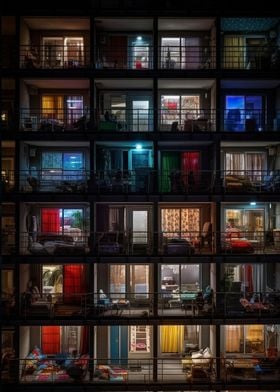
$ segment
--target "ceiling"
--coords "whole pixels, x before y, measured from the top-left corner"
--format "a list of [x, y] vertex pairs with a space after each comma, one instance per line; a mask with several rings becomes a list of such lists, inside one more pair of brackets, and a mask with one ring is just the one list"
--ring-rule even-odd
[[141, 144], [143, 146], [141, 147], [152, 148], [153, 146], [152, 142], [145, 141], [139, 140], [135, 140], [133, 141], [118, 141], [114, 142], [108, 141], [96, 142], [96, 145], [104, 146], [128, 148], [135, 148], [137, 144]]
[[51, 147], [89, 147], [89, 142], [75, 141], [70, 142], [62, 141], [24, 141], [24, 144], [32, 145], [32, 146]]
[[244, 32], [248, 31], [251, 32], [255, 31], [256, 32], [264, 32], [276, 27], [275, 26], [279, 23], [280, 19], [275, 17], [269, 17], [265, 18], [223, 18], [221, 22], [221, 30], [225, 32], [230, 31], [237, 31]]
[[262, 89], [275, 88], [279, 86], [280, 84], [280, 80], [270, 79], [272, 80], [222, 80], [221, 83], [221, 88], [228, 89], [232, 88], [237, 89]]
[[152, 31], [153, 27], [153, 20], [146, 18], [97, 18], [96, 21], [96, 26], [98, 30], [115, 31], [133, 31], [137, 32], [148, 31]]
[[164, 148], [179, 146], [177, 147], [181, 147], [185, 145], [188, 146], [204, 146], [213, 144], [213, 142], [211, 141], [189, 141], [191, 140], [185, 141], [185, 142], [181, 140], [181, 141], [172, 142], [168, 141], [164, 141], [158, 142], [158, 146], [161, 147], [166, 147]]
[[183, 78], [185, 79], [159, 79], [158, 82], [158, 88], [161, 89], [181, 89], [185, 88], [190, 89], [208, 89], [212, 87], [214, 85], [215, 81], [211, 79], [187, 79]]
[[135, 79], [131, 78], [133, 79], [96, 79], [96, 87], [99, 89], [152, 89], [153, 87], [153, 81], [150, 79]]
[[24, 17], [24, 21], [30, 29], [35, 30], [67, 30], [71, 31], [76, 30], [90, 30], [90, 23], [89, 18], [80, 18], [74, 17], [76, 18], [67, 17], [63, 18], [49, 17]]
[[279, 145], [279, 142], [263, 141], [241, 141], [239, 142], [221, 142], [221, 148], [224, 147], [233, 147], [231, 148], [238, 147], [248, 147], [252, 148], [257, 147], [268, 147], [274, 145]]
[[42, 89], [88, 89], [89, 87], [89, 80], [87, 79], [25, 79], [24, 81], [27, 85], [31, 85]]
[[216, 20], [213, 18], [160, 18], [158, 22], [158, 26], [159, 30], [176, 30], [183, 31], [181, 30], [195, 31], [199, 31], [210, 30]]

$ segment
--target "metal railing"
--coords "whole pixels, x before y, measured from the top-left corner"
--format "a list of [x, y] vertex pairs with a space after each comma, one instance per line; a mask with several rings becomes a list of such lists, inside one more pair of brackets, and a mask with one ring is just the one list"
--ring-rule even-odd
[[[233, 319], [243, 317], [254, 319], [262, 318], [271, 319], [278, 318], [280, 314], [280, 292], [276, 290], [268, 292], [262, 291], [256, 291], [244, 286], [244, 291], [231, 291], [221, 292], [202, 290], [198, 288], [194, 291], [183, 285], [163, 286], [160, 292], [149, 292], [144, 290], [137, 292], [127, 292], [89, 293], [53, 293], [25, 292], [20, 295], [20, 316], [26, 319], [61, 319], [68, 318], [72, 319], [121, 318], [136, 318], [147, 319], [152, 318], [156, 314], [160, 317], [181, 317], [193, 319], [198, 318], [216, 318]], [[15, 315], [15, 296], [2, 295], [1, 301], [3, 314], [10, 315]]]
[[88, 189], [88, 181], [90, 177], [90, 172], [86, 170], [81, 169], [75, 170], [67, 170], [56, 168], [52, 168], [50, 169], [46, 168], [41, 170], [23, 170], [19, 172], [19, 182], [20, 192], [28, 193], [31, 192], [37, 192], [46, 193], [50, 192], [65, 193], [71, 193], [73, 194], [86, 192]]
[[[93, 256], [136, 255], [150, 256], [155, 255], [170, 256], [174, 257], [179, 256], [191, 257], [197, 255], [226, 254], [230, 255], [263, 254], [280, 254], [280, 233], [279, 229], [249, 231], [245, 229], [228, 229], [224, 232], [206, 231], [175, 231], [170, 232], [136, 231], [131, 230], [121, 231], [109, 231], [87, 232], [74, 227], [63, 232], [56, 233], [24, 232], [20, 233], [19, 255], [56, 256], [83, 255], [90, 252]], [[15, 232], [2, 230], [2, 255], [18, 253], [15, 242]], [[157, 248], [154, 243], [158, 243]]]
[[114, 110], [110, 108], [106, 109], [106, 107], [103, 112], [105, 114], [98, 114], [96, 111], [96, 126], [98, 131], [105, 132], [113, 132], [117, 131], [124, 132], [153, 132], [154, 116], [154, 109], [125, 109]]
[[158, 115], [159, 129], [160, 131], [183, 132], [202, 132], [206, 131], [209, 132], [216, 131], [216, 109], [160, 109]]
[[81, 256], [87, 254], [89, 251], [88, 238], [89, 240], [89, 233], [78, 228], [73, 227], [73, 228], [66, 229], [62, 232], [51, 232], [51, 233], [35, 231], [31, 232], [24, 232], [20, 233], [20, 254], [23, 255], [46, 256]]
[[33, 69], [73, 69], [89, 67], [90, 50], [89, 46], [50, 45], [35, 45], [20, 45], [20, 68]]
[[97, 46], [97, 55], [96, 68], [101, 69], [121, 69], [142, 70], [153, 69], [153, 48], [150, 44], [143, 45], [127, 46], [107, 47]]
[[271, 124], [269, 125], [267, 121], [267, 114], [265, 110], [251, 109], [253, 110], [241, 109], [237, 108], [235, 109], [228, 109], [224, 110], [224, 131], [235, 132], [240, 132], [244, 131], [249, 132], [259, 132], [267, 130], [273, 125]]
[[280, 170], [270, 171], [272, 170], [224, 170], [221, 174], [222, 185], [225, 193], [272, 193], [280, 191]]
[[191, 70], [195, 70], [212, 69], [216, 67], [216, 47], [207, 45], [207, 46], [200, 45], [194, 46], [175, 46], [172, 45], [168, 46], [160, 46], [159, 48], [160, 58], [159, 63], [159, 67], [163, 69], [174, 69]]
[[72, 109], [67, 109], [54, 108], [50, 109], [22, 108], [20, 112], [20, 129], [23, 131], [33, 131], [52, 132], [75, 131], [84, 131], [88, 129], [89, 123], [89, 119], [88, 110], [82, 108]]
[[[31, 360], [27, 358], [20, 359], [12, 357], [7, 361], [6, 369], [7, 375], [1, 378], [3, 382], [38, 383], [63, 383], [67, 382], [100, 383], [108, 384], [112, 383], [137, 384], [141, 383], [146, 384], [156, 382], [171, 384], [202, 384], [209, 385], [219, 381], [241, 384], [251, 384], [258, 385], [264, 381], [277, 384], [280, 380], [279, 367], [279, 358], [275, 356], [268, 357], [263, 353], [252, 354], [228, 353], [222, 357], [214, 357], [211, 353], [194, 359], [191, 354], [179, 353], [175, 358], [167, 355], [163, 358], [149, 356], [149, 352], [145, 354], [146, 358], [141, 358], [141, 351], [138, 359], [124, 358], [107, 358], [97, 357], [92, 358], [84, 354], [77, 358], [65, 358], [45, 355], [43, 359], [36, 358]], [[66, 361], [71, 365], [65, 366]]]
[[[13, 192], [34, 193], [47, 193], [49, 192], [74, 194], [87, 192], [95, 194], [151, 194], [155, 193], [164, 194], [177, 194], [186, 195], [190, 194], [219, 193], [223, 192], [232, 194], [271, 193], [280, 192], [280, 170], [223, 170], [218, 172], [207, 170], [191, 171], [175, 170], [155, 170], [151, 167], [142, 167], [135, 170], [105, 170], [91, 171], [82, 169], [72, 170], [66, 170], [58, 168], [44, 169], [37, 170], [33, 169], [16, 171], [9, 170], [2, 174], [2, 191], [5, 193]], [[19, 180], [19, 191], [15, 186], [17, 177]], [[218, 173], [221, 177], [216, 177]]]
[[279, 70], [280, 66], [280, 48], [275, 45], [270, 45], [264, 44], [258, 46], [254, 45], [238, 46], [230, 46], [224, 45], [222, 59], [223, 57], [222, 66], [224, 69], [257, 70]]

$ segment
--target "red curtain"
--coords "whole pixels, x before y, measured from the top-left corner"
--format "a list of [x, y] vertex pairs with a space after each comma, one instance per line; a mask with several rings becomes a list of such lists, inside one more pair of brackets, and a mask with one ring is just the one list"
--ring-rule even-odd
[[60, 210], [56, 208], [42, 208], [41, 211], [41, 229], [43, 233], [59, 233], [60, 229]]
[[181, 155], [181, 169], [184, 174], [183, 177], [185, 179], [186, 185], [192, 186], [192, 187], [199, 184], [200, 178], [200, 152], [183, 152]]
[[254, 291], [253, 284], [253, 266], [250, 264], [246, 264], [245, 267], [245, 283], [246, 291], [250, 293], [252, 293]]
[[89, 327], [87, 326], [82, 326], [81, 329], [81, 334], [80, 349], [80, 353], [83, 354], [87, 354], [89, 350]]
[[181, 158], [181, 162], [182, 170], [188, 173], [188, 172], [193, 171], [194, 174], [198, 173], [200, 170], [200, 152], [183, 152]]
[[42, 326], [41, 329], [41, 345], [43, 354], [55, 354], [60, 352], [60, 327], [58, 326]]
[[64, 268], [63, 281], [63, 285], [64, 303], [81, 304], [81, 297], [76, 294], [81, 294], [86, 292], [85, 266], [77, 264], [71, 264], [69, 265], [65, 265]]

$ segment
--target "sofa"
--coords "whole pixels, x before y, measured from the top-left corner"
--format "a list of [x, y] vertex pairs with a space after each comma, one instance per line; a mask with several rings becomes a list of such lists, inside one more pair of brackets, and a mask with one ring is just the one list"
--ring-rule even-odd
[[97, 365], [95, 370], [94, 377], [99, 380], [101, 380], [113, 382], [120, 382], [127, 381], [128, 377], [128, 371], [127, 369], [111, 365], [112, 366], [106, 365]]

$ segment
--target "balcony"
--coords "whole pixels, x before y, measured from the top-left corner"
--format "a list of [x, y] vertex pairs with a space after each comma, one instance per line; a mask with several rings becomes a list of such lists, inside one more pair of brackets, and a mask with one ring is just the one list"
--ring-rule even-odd
[[89, 172], [85, 170], [69, 170], [57, 169], [53, 168], [53, 169], [36, 170], [26, 171], [20, 171], [19, 176], [20, 188], [20, 192], [27, 193], [50, 193], [57, 193], [78, 194], [86, 192], [88, 190]]
[[112, 133], [119, 132], [153, 132], [154, 116], [155, 110], [149, 109], [149, 105], [148, 101], [142, 101], [143, 108], [129, 110], [129, 109], [122, 108], [118, 110], [110, 108], [104, 109], [104, 115], [97, 115], [96, 121], [97, 129], [101, 133], [108, 132]]
[[183, 44], [180, 46], [177, 45], [177, 40], [170, 37], [164, 45], [159, 47], [160, 54], [160, 58], [159, 67], [165, 70], [185, 70], [189, 71], [194, 70], [207, 70], [216, 68], [216, 47], [208, 45], [205, 46], [201, 45], [185, 45]]
[[52, 44], [51, 47], [44, 45], [20, 45], [20, 68], [30, 70], [43, 69], [47, 70], [58, 69], [71, 70], [88, 68], [90, 65], [89, 58], [90, 50], [89, 46], [81, 45], [79, 41], [71, 45], [58, 45]]
[[280, 191], [280, 174], [278, 170], [273, 171], [269, 170], [227, 170], [222, 172], [221, 177], [224, 193], [235, 194], [254, 193], [252, 194], [261, 193], [272, 193]]
[[206, 109], [161, 109], [158, 114], [159, 128], [160, 131], [169, 132], [199, 132], [211, 132], [216, 131], [216, 110]]
[[[35, 383], [54, 384], [82, 382], [88, 384], [109, 384], [113, 383], [124, 384], [140, 384], [155, 383], [191, 385], [193, 384], [209, 386], [214, 383], [226, 382], [231, 384], [254, 385], [258, 386], [265, 381], [276, 385], [279, 381], [279, 359], [274, 357], [268, 358], [264, 355], [257, 357], [252, 355], [248, 356], [237, 354], [224, 357], [194, 358], [191, 354], [182, 358], [152, 358], [154, 357], [134, 359], [124, 357], [116, 362], [116, 359], [99, 357], [91, 358], [84, 353], [80, 359], [75, 359], [71, 368], [62, 370], [61, 358], [53, 356], [44, 359], [45, 369], [49, 371], [37, 370], [29, 370], [28, 359], [10, 358], [7, 376], [2, 378], [3, 382], [19, 382], [24, 384]], [[41, 360], [36, 359], [32, 361], [40, 365]], [[215, 372], [218, 367], [221, 372], [220, 376]], [[93, 378], [89, 375], [92, 370]]]
[[20, 255], [46, 256], [81, 256], [86, 255], [89, 251], [88, 241], [89, 235], [88, 233], [77, 228], [69, 228], [68, 230], [64, 230], [64, 233], [60, 232], [47, 233], [41, 232], [22, 232], [20, 235]]
[[86, 131], [88, 128], [90, 120], [88, 110], [82, 108], [78, 108], [74, 109], [72, 108], [62, 109], [53, 107], [55, 108], [49, 109], [25, 108], [27, 109], [22, 108], [20, 114], [20, 127], [21, 131], [37, 131], [49, 133], [56, 132], [58, 133], [71, 131], [72, 132], [77, 132]]
[[153, 47], [148, 43], [144, 45], [143, 43], [136, 46], [127, 45], [129, 46], [106, 47], [102, 47], [96, 48], [99, 54], [99, 58], [96, 63], [96, 69], [108, 69], [113, 70], [117, 69], [126, 70], [133, 70], [137, 71], [153, 69]]

